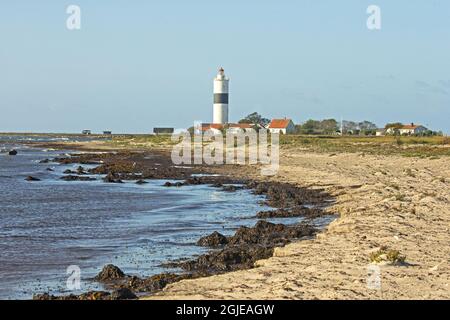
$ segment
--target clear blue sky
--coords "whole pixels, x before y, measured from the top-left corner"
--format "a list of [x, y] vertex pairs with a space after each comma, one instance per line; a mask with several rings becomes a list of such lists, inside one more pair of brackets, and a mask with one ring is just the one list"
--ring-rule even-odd
[[[267, 117], [290, 117], [297, 123], [312, 118], [342, 118], [352, 120], [372, 120], [382, 127], [387, 121], [416, 122], [450, 134], [450, 0], [386, 0], [236, 1], [187, 1], [41, 0], [16, 0], [0, 3], [0, 131], [77, 132], [85, 128], [97, 131], [109, 129], [115, 132], [150, 132], [154, 126], [188, 127], [196, 120], [210, 121], [212, 114], [212, 80], [219, 66], [223, 66], [230, 79], [230, 120], [235, 121], [256, 110]], [[370, 32], [366, 27], [366, 7], [371, 4], [380, 5], [382, 12], [382, 30]], [[66, 7], [76, 3], [82, 10], [82, 29], [77, 31], [66, 30]]]

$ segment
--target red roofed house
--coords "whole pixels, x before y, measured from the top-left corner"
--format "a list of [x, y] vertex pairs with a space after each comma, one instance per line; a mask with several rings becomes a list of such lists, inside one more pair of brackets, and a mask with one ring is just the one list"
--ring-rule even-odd
[[200, 126], [195, 128], [195, 132], [196, 134], [203, 133], [206, 131], [210, 130], [215, 134], [220, 134], [224, 128], [224, 125], [220, 124], [212, 123], [201, 123], [201, 128]]
[[399, 128], [399, 133], [402, 135], [410, 135], [419, 134], [424, 132], [428, 130], [428, 129], [421, 125], [416, 125], [413, 123], [409, 124], [411, 125], [405, 125], [401, 128]]
[[271, 123], [269, 124], [268, 128], [271, 133], [278, 133], [287, 134], [294, 133], [295, 131], [295, 126], [291, 119], [283, 118], [285, 119], [272, 119]]
[[[425, 127], [421, 125], [417, 125], [413, 123], [412, 123], [408, 125], [403, 125], [402, 127], [398, 128], [398, 133], [401, 135], [414, 135], [423, 133], [427, 131], [428, 129]], [[395, 133], [395, 129], [393, 128], [388, 128], [386, 131], [386, 133], [390, 134], [394, 134]]]

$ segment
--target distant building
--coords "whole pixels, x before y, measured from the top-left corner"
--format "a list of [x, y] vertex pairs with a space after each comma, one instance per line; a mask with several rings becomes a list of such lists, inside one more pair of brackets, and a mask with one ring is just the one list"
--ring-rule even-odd
[[384, 136], [386, 132], [387, 131], [383, 128], [379, 128], [381, 129], [377, 129], [375, 133], [376, 136]]
[[[233, 133], [238, 133], [244, 131], [244, 132], [249, 131], [256, 128], [255, 125], [250, 123], [230, 123], [226, 124], [208, 123], [202, 123], [201, 127], [197, 128], [197, 132], [199, 131], [204, 132], [208, 130], [210, 130], [215, 134], [221, 133], [224, 129], [226, 132]], [[262, 127], [260, 126], [256, 126], [257, 127]]]
[[91, 135], [92, 131], [91, 133], [91, 130], [86, 129], [82, 131], [82, 134], [85, 135]]
[[406, 125], [404, 125], [399, 128], [389, 127], [391, 128], [386, 129], [386, 134], [395, 134], [398, 129], [398, 134], [403, 135], [418, 135], [424, 133], [429, 130], [427, 128], [421, 125], [417, 125], [413, 123], [410, 124]]
[[112, 135], [112, 131], [103, 131], [103, 135]]
[[295, 132], [295, 126], [291, 119], [283, 118], [285, 119], [272, 119], [271, 123], [269, 124], [268, 128], [271, 133], [275, 133], [290, 134]]
[[[248, 123], [240, 123], [234, 124], [236, 123], [232, 123], [228, 125], [228, 132], [235, 133], [237, 133], [243, 131], [245, 132], [256, 128], [254, 124]], [[261, 126], [256, 126], [256, 127], [260, 127]]]
[[203, 133], [209, 130], [213, 132], [215, 134], [220, 134], [224, 128], [224, 126], [223, 124], [215, 123], [201, 123], [201, 126], [195, 127], [195, 134]]
[[154, 128], [153, 131], [154, 134], [157, 135], [168, 135], [173, 134], [174, 130], [174, 128]]

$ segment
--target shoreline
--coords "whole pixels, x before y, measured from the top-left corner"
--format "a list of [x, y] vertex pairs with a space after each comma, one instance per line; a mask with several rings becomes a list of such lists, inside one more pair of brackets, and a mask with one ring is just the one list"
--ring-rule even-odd
[[[106, 265], [97, 278], [110, 290], [114, 290], [111, 294], [104, 292], [90, 292], [76, 296], [53, 296], [46, 294], [36, 294], [33, 298], [42, 300], [51, 299], [109, 299], [113, 297], [119, 299], [132, 297], [134, 293], [145, 292], [152, 294], [159, 291], [168, 284], [177, 282], [183, 279], [190, 279], [220, 274], [232, 271], [253, 268], [255, 261], [272, 256], [274, 248], [285, 245], [293, 241], [309, 238], [320, 231], [305, 222], [293, 225], [265, 222], [266, 218], [303, 218], [312, 222], [316, 218], [330, 214], [323, 209], [332, 198], [319, 190], [311, 191], [305, 188], [272, 182], [258, 182], [250, 179], [236, 178], [229, 174], [225, 175], [209, 176], [217, 173], [209, 167], [197, 166], [173, 166], [165, 152], [160, 150], [143, 153], [138, 151], [110, 150], [104, 153], [96, 153], [97, 149], [81, 147], [75, 148], [72, 144], [61, 146], [54, 143], [40, 143], [32, 145], [46, 148], [75, 150], [70, 157], [42, 160], [67, 164], [97, 164], [98, 166], [87, 171], [90, 174], [106, 174], [105, 182], [120, 182], [124, 180], [136, 180], [144, 184], [146, 179], [169, 179], [184, 180], [184, 182], [175, 184], [166, 183], [166, 187], [181, 187], [185, 185], [206, 184], [225, 192], [233, 192], [240, 189], [235, 184], [242, 184], [244, 189], [251, 189], [256, 194], [265, 195], [268, 204], [274, 209], [261, 212], [252, 218], [262, 219], [254, 227], [240, 227], [233, 236], [226, 237], [216, 232], [199, 239], [198, 245], [208, 247], [210, 251], [197, 257], [191, 257], [179, 262], [169, 261], [164, 265], [168, 267], [176, 267], [185, 270], [181, 274], [165, 273], [143, 278], [128, 276], [117, 266]], [[70, 175], [60, 178], [70, 181], [84, 179], [81, 167], [79, 176], [74, 172], [66, 172]], [[157, 161], [159, 166], [157, 172], [149, 170]], [[117, 290], [131, 290], [124, 293], [118, 294]], [[203, 175], [200, 177], [192, 177], [193, 173]], [[225, 172], [231, 173], [233, 171], [226, 168]], [[314, 207], [303, 206], [303, 202]], [[78, 154], [77, 151], [88, 151]]]
[[[144, 299], [450, 299], [450, 293], [450, 230], [450, 196], [447, 191], [450, 185], [450, 158], [446, 156], [425, 158], [388, 155], [383, 152], [372, 154], [361, 152], [315, 152], [287, 146], [280, 149], [281, 166], [279, 174], [269, 180], [286, 182], [314, 189], [323, 189], [337, 199], [329, 209], [340, 213], [340, 217], [313, 239], [295, 242], [274, 250], [273, 257], [255, 262], [256, 268], [191, 280], [184, 280], [168, 285], [160, 292]], [[376, 264], [370, 258], [384, 247], [399, 251], [406, 259], [406, 263], [400, 264], [384, 261]], [[368, 288], [368, 269], [372, 267], [379, 268], [381, 284], [379, 288]], [[232, 168], [233, 173], [250, 179], [258, 177], [257, 169], [246, 166]], [[224, 168], [209, 168], [224, 173]], [[86, 151], [97, 148], [86, 146]]]

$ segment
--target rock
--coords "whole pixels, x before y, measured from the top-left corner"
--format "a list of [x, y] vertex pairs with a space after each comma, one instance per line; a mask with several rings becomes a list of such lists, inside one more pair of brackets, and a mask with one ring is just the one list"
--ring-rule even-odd
[[184, 183], [182, 182], [177, 182], [173, 183], [169, 182], [167, 182], [163, 185], [166, 187], [180, 187], [184, 185]]
[[111, 298], [111, 294], [105, 291], [90, 291], [85, 293], [78, 295], [71, 294], [66, 296], [55, 296], [48, 293], [40, 294], [33, 295], [33, 300], [110, 300]]
[[44, 159], [40, 161], [38, 162], [40, 163], [49, 163], [50, 161], [50, 159]]
[[291, 226], [287, 226], [282, 224], [276, 224], [260, 220], [253, 228], [244, 227], [240, 227], [232, 237], [228, 238], [228, 244], [259, 244], [272, 246], [283, 245], [289, 243], [290, 239], [294, 239], [314, 235], [317, 230], [312, 226], [305, 224], [300, 224]]
[[136, 184], [142, 185], [143, 184], [147, 184], [148, 182], [144, 180], [140, 179], [136, 181]]
[[95, 181], [96, 179], [97, 178], [82, 176], [72, 175], [68, 175], [60, 178], [61, 180], [68, 181]]
[[8, 152], [8, 154], [14, 156], [18, 154], [17, 150], [12, 150]]
[[40, 179], [39, 178], [31, 177], [33, 176], [28, 176], [24, 179], [27, 181], [40, 181]]
[[116, 178], [114, 174], [110, 172], [110, 174], [109, 172], [105, 178], [103, 178], [104, 183], [105, 182], [110, 183], [123, 183], [123, 181], [117, 178]]
[[86, 173], [83, 167], [81, 166], [80, 165], [77, 169], [77, 174], [81, 175], [86, 174]]
[[190, 271], [198, 272], [202, 274], [213, 274], [242, 269], [252, 268], [257, 260], [268, 258], [273, 255], [273, 248], [270, 247], [250, 245], [243, 245], [241, 246], [234, 246], [226, 247], [219, 251], [214, 251], [210, 253], [199, 256], [197, 259], [180, 263], [179, 266], [185, 270]]
[[89, 292], [81, 294], [77, 296], [73, 295], [66, 297], [62, 300], [110, 300], [112, 295], [108, 292], [104, 291], [89, 291]]
[[223, 235], [216, 231], [211, 234], [207, 236], [203, 237], [198, 240], [196, 244], [199, 246], [212, 247], [216, 247], [224, 245], [228, 243], [228, 241], [227, 237]]
[[244, 188], [240, 186], [228, 185], [227, 185], [222, 187], [222, 191], [231, 192], [236, 192], [234, 191], [242, 189]]
[[192, 177], [187, 179], [186, 179], [184, 184], [189, 185], [198, 185], [203, 184], [202, 180], [200, 178], [196, 177]]
[[105, 282], [115, 280], [122, 279], [126, 276], [125, 275], [122, 270], [118, 267], [114, 265], [110, 264], [104, 266], [102, 270], [94, 279], [101, 282]]
[[67, 174], [76, 174], [76, 172], [69, 169], [66, 170], [62, 173]]
[[274, 218], [274, 217], [278, 218], [293, 217], [304, 216], [310, 218], [314, 218], [322, 216], [328, 214], [321, 209], [315, 208], [311, 208], [300, 206], [296, 207], [287, 209], [281, 209], [265, 211], [261, 211], [257, 213], [256, 217], [261, 219], [270, 218]]
[[166, 286], [171, 283], [179, 281], [179, 280], [191, 277], [191, 275], [179, 275], [172, 273], [162, 273], [143, 279], [134, 276], [128, 281], [127, 286], [137, 292], [153, 292], [161, 290]]
[[46, 171], [52, 172], [55, 171], [51, 168], [46, 168]]
[[139, 298], [129, 289], [127, 288], [119, 288], [121, 289], [114, 290], [111, 294], [111, 300], [131, 300]]

